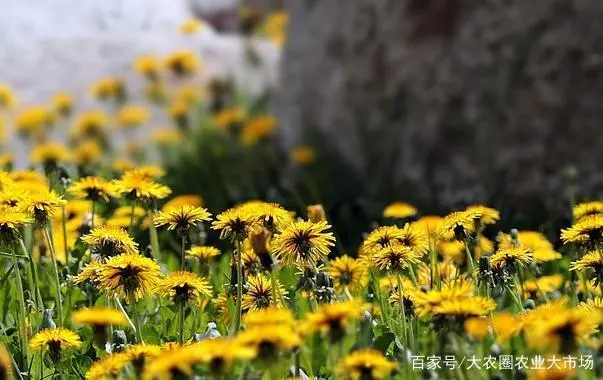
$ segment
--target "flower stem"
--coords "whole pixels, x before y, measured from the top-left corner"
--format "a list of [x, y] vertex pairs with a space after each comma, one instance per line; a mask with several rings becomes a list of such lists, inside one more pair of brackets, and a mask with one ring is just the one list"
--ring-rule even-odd
[[149, 208], [148, 215], [149, 220], [150, 218], [149, 236], [152, 249], [154, 258], [157, 259], [160, 257], [159, 244], [157, 230], [153, 222], [153, 211]]
[[241, 308], [242, 294], [242, 266], [241, 243], [239, 239], [235, 239], [235, 247], [237, 258], [237, 295], [235, 307], [235, 314], [231, 334], [233, 336], [237, 334], [240, 328], [240, 324], [242, 312]]
[[91, 210], [91, 228], [94, 228], [95, 226], [95, 217], [96, 207], [96, 203], [93, 199], [92, 201]]
[[22, 350], [24, 365], [22, 368], [27, 368], [29, 363], [28, 358], [28, 348], [27, 325], [26, 327], [27, 318], [21, 274], [16, 254], [14, 248], [11, 247], [13, 266], [15, 269], [16, 280], [18, 296], [19, 305], [20, 311], [19, 309], [20, 318], [19, 329], [21, 337]]
[[62, 213], [61, 220], [62, 226], [62, 230], [63, 240], [65, 252], [65, 263], [68, 268], [69, 266], [69, 254], [68, 256], [69, 249], [67, 241], [66, 219], [66, 213], [65, 206], [61, 207]]
[[137, 328], [125, 310], [119, 299], [116, 296], [115, 301], [116, 299], [116, 303], [124, 315], [128, 323], [132, 329], [136, 334], [138, 336]]
[[182, 301], [179, 307], [179, 343], [182, 344], [184, 343], [184, 333], [185, 313], [185, 306], [183, 302]]
[[513, 291], [507, 283], [505, 286], [505, 288], [507, 291], [509, 293], [520, 310], [520, 311], [524, 312], [525, 311], [521, 302]]
[[19, 239], [20, 248], [25, 256], [27, 256], [30, 266], [33, 278], [33, 288], [32, 290], [37, 298], [37, 304], [39, 308], [44, 308], [43, 300], [39, 288], [39, 280], [38, 275], [37, 266], [32, 257], [30, 253], [27, 249], [23, 240], [24, 239]]
[[278, 301], [280, 297], [278, 295], [277, 297], [278, 284], [276, 271], [277, 269], [275, 265], [274, 264], [270, 271], [271, 277], [271, 290], [273, 301], [273, 305], [274, 307], [278, 307]]
[[464, 241], [464, 245], [468, 263], [468, 269], [472, 278], [475, 276], [475, 268], [473, 258], [467, 242], [468, 241]]
[[186, 241], [186, 237], [184, 234], [181, 239], [181, 270], [184, 271], [185, 269], [185, 259]]
[[130, 225], [128, 231], [128, 233], [131, 233], [133, 229], [134, 221], [134, 217], [136, 202], [136, 200], [133, 200], [131, 206]]
[[46, 224], [43, 229], [51, 255], [55, 278], [56, 296], [56, 303], [58, 322], [58, 326], [63, 326], [63, 319], [62, 304], [60, 283], [58, 271], [58, 267], [53, 242], [50, 233], [49, 228]]

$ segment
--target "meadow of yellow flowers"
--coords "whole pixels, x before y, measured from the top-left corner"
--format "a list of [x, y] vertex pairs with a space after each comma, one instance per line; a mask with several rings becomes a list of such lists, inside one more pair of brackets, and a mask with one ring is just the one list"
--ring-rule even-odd
[[[322, 204], [299, 204], [295, 211], [261, 199], [246, 199], [227, 209], [206, 209], [206, 193], [193, 191], [175, 194], [165, 181], [164, 163], [176, 151], [189, 149], [200, 125], [214, 133], [233, 136], [243, 148], [268, 141], [279, 125], [273, 115], [254, 112], [243, 102], [226, 101], [230, 84], [218, 79], [204, 89], [191, 85], [186, 79], [202, 67], [198, 56], [191, 51], [178, 51], [164, 58], [145, 56], [133, 61], [133, 69], [146, 78], [148, 107], [129, 104], [128, 85], [118, 78], [103, 78], [90, 89], [103, 107], [76, 113], [77, 100], [65, 92], [57, 92], [47, 104], [18, 110], [18, 94], [0, 83], [0, 117], [30, 146], [28, 168], [19, 170], [11, 153], [0, 154], [0, 379], [370, 379], [476, 378], [483, 379], [594, 379], [603, 377], [601, 325], [603, 306], [603, 202], [595, 201], [573, 205], [573, 224], [558, 232], [561, 243], [557, 248], [542, 232], [525, 230], [498, 231], [497, 223], [504, 211], [476, 204], [446, 215], [425, 215], [411, 205], [397, 200], [386, 207], [373, 229], [361, 234], [362, 243], [352, 251], [346, 250]], [[150, 142], [132, 136], [124, 152], [114, 149], [115, 131], [145, 130], [151, 119], [150, 106], [167, 110], [171, 126], [153, 130]], [[286, 15], [274, 14], [256, 28], [282, 45]], [[309, 165], [318, 158], [311, 146], [293, 148], [289, 158], [293, 166]], [[50, 139], [50, 131], [67, 127], [65, 142]], [[202, 25], [190, 20], [182, 25], [182, 33], [195, 33]], [[219, 174], [199, 174], [219, 183]], [[166, 77], [179, 79], [168, 86]]]

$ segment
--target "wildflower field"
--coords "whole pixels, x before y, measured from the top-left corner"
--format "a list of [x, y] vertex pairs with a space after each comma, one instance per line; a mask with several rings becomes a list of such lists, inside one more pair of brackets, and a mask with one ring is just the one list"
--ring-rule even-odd
[[[0, 84], [0, 123], [28, 144], [28, 163], [18, 163], [6, 145], [0, 157], [0, 368], [0, 379], [410, 379], [595, 379], [603, 377], [602, 344], [599, 328], [603, 314], [603, 202], [591, 201], [566, 206], [573, 220], [553, 235], [521, 228], [504, 230], [497, 226], [507, 210], [478, 205], [426, 214], [400, 199], [379, 199], [386, 207], [366, 224], [350, 217], [338, 227], [328, 212], [334, 208], [319, 192], [321, 154], [309, 144], [283, 153], [275, 138], [279, 120], [266, 111], [265, 99], [251, 99], [222, 77], [203, 87], [193, 85], [188, 76], [203, 68], [195, 52], [177, 51], [167, 57], [140, 57], [132, 67], [147, 79], [146, 104], [131, 104], [128, 84], [118, 78], [104, 78], [90, 86], [99, 107], [77, 111], [78, 98], [60, 91], [46, 104], [22, 108], [10, 87]], [[281, 44], [286, 16], [276, 13], [254, 29]], [[166, 128], [151, 128], [153, 112], [160, 110], [170, 122]], [[193, 21], [183, 24], [182, 33], [193, 33], [201, 26]], [[117, 137], [128, 143], [118, 150]]]

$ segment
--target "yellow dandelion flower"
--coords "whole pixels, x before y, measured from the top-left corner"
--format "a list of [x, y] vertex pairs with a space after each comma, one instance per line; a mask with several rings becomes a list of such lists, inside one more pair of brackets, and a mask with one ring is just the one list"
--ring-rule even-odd
[[598, 313], [590, 313], [582, 309], [567, 309], [561, 310], [552, 315], [549, 315], [547, 319], [531, 325], [529, 329], [526, 329], [526, 341], [530, 347], [564, 352], [568, 354], [574, 352], [578, 343], [584, 341], [587, 337], [596, 332], [602, 316]]
[[126, 95], [126, 89], [124, 81], [118, 78], [112, 77], [106, 77], [99, 80], [91, 86], [91, 91], [94, 96], [100, 100], [107, 100], [112, 98], [118, 100], [123, 100]]
[[177, 129], [173, 128], [162, 128], [156, 130], [152, 132], [151, 137], [152, 141], [156, 144], [160, 146], [166, 146], [175, 145], [183, 141], [184, 137], [183, 133]]
[[75, 141], [86, 140], [97, 140], [104, 141], [107, 137], [107, 127], [109, 123], [109, 117], [103, 111], [97, 110], [89, 110], [83, 112], [76, 117], [73, 123], [70, 134], [72, 139]]
[[111, 182], [99, 177], [90, 176], [82, 178], [75, 182], [69, 187], [68, 191], [78, 199], [82, 199], [99, 202], [108, 202], [113, 195], [113, 188]]
[[292, 149], [290, 153], [290, 158], [293, 163], [303, 166], [312, 164], [316, 159], [316, 152], [311, 146], [303, 145], [304, 146], [299, 146]]
[[127, 171], [122, 175], [121, 179], [113, 181], [114, 190], [119, 194], [129, 199], [151, 200], [156, 199], [164, 199], [172, 192], [167, 186], [154, 182], [135, 171]]
[[11, 88], [7, 84], [0, 83], [0, 109], [10, 109], [14, 108], [17, 104], [17, 98], [15, 94]]
[[345, 335], [347, 329], [351, 323], [359, 319], [363, 314], [365, 307], [361, 300], [354, 299], [347, 301], [331, 304], [322, 305], [306, 317], [306, 324], [307, 332], [310, 333], [322, 331], [328, 334], [331, 342], [339, 342]]
[[314, 223], [316, 223], [322, 221], [326, 222], [327, 218], [326, 213], [322, 204], [316, 204], [314, 205], [310, 205], [306, 207], [308, 220]]
[[12, 168], [14, 164], [15, 158], [14, 154], [10, 153], [6, 153], [4, 154], [0, 154], [0, 169], [10, 169]]
[[195, 257], [204, 262], [211, 260], [213, 257], [217, 257], [221, 254], [220, 250], [214, 247], [208, 246], [195, 246], [186, 251], [186, 255], [190, 256]]
[[272, 307], [268, 307], [251, 311], [243, 316], [243, 321], [247, 328], [279, 326], [290, 326], [292, 329], [295, 325], [295, 320], [293, 314], [289, 309]]
[[530, 279], [525, 281], [523, 285], [524, 295], [525, 298], [537, 298], [542, 296], [542, 293], [547, 294], [553, 292], [558, 289], [563, 285], [564, 279], [562, 275], [556, 274], [555, 275], [545, 276], [535, 279]]
[[190, 85], [186, 85], [179, 88], [176, 95], [179, 102], [183, 103], [190, 106], [196, 104], [203, 96], [203, 89], [204, 88]]
[[273, 249], [276, 254], [277, 258], [281, 259], [285, 264], [297, 264], [299, 265], [310, 264], [314, 265], [326, 259], [332, 246], [334, 246], [335, 238], [331, 232], [326, 232], [331, 226], [325, 222], [314, 223], [309, 221], [298, 220], [294, 222], [274, 237], [272, 244]]
[[93, 363], [85, 374], [85, 380], [100, 380], [115, 379], [119, 378], [120, 372], [128, 363], [127, 357], [121, 352], [119, 353], [112, 353]]
[[33, 222], [34, 220], [30, 214], [19, 208], [0, 206], [0, 239], [4, 244], [11, 245], [17, 242], [20, 237], [20, 232], [23, 227]]
[[473, 205], [466, 208], [466, 212], [472, 213], [474, 212], [479, 213], [479, 222], [483, 225], [488, 225], [495, 224], [500, 218], [500, 213], [495, 209], [482, 205]]
[[47, 129], [53, 125], [55, 121], [53, 113], [45, 107], [39, 106], [31, 106], [21, 111], [16, 117], [14, 122], [17, 132], [21, 137], [28, 138], [32, 137], [37, 138], [41, 138], [45, 136]]
[[184, 50], [180, 50], [172, 53], [165, 57], [164, 62], [165, 67], [169, 69], [174, 75], [179, 76], [184, 76], [192, 74], [198, 71], [201, 67], [201, 63], [196, 55], [192, 51]]
[[506, 248], [500, 249], [490, 257], [490, 262], [493, 267], [510, 267], [518, 265], [522, 266], [528, 264], [532, 261], [532, 254], [528, 249], [520, 248], [512, 247], [514, 248]]
[[201, 30], [204, 26], [204, 24], [199, 20], [195, 18], [192, 18], [187, 20], [180, 24], [179, 29], [180, 33], [181, 33], [185, 35], [189, 35], [194, 34]]
[[334, 372], [343, 379], [357, 380], [366, 379], [371, 379], [375, 380], [388, 378], [391, 373], [398, 367], [394, 362], [389, 360], [378, 350], [367, 348], [356, 350], [342, 358], [337, 364]]
[[30, 154], [30, 160], [34, 163], [41, 163], [48, 167], [53, 167], [62, 162], [69, 161], [71, 157], [70, 152], [61, 144], [54, 142], [44, 142], [34, 147]]
[[587, 253], [580, 259], [571, 263], [570, 266], [570, 270], [584, 271], [588, 269], [592, 269], [596, 274], [600, 274], [603, 270], [603, 251], [599, 250], [595, 251], [591, 251]]
[[213, 120], [218, 127], [223, 130], [229, 131], [233, 129], [238, 126], [242, 126], [244, 122], [248, 115], [247, 110], [242, 107], [235, 107], [231, 108], [224, 108], [214, 115]]
[[113, 162], [112, 167], [115, 171], [122, 172], [122, 173], [135, 168], [135, 167], [134, 163], [126, 159], [117, 159]]
[[96, 283], [98, 280], [102, 263], [98, 260], [92, 260], [91, 262], [85, 265], [77, 276], [75, 278], [73, 282], [77, 284], [85, 282]]
[[125, 359], [133, 365], [136, 370], [140, 373], [146, 365], [150, 363], [161, 355], [162, 351], [160, 346], [151, 344], [135, 344], [127, 347], [123, 352]]
[[578, 221], [583, 218], [587, 216], [595, 215], [599, 215], [603, 214], [603, 202], [599, 201], [592, 201], [588, 202], [584, 202], [576, 205], [572, 208], [572, 214], [575, 220]]
[[100, 289], [107, 292], [111, 296], [124, 298], [129, 302], [140, 299], [151, 294], [160, 281], [161, 273], [158, 265], [155, 261], [138, 254], [122, 254], [107, 260], [100, 268], [97, 281]]
[[127, 320], [122, 312], [114, 309], [104, 308], [98, 308], [86, 308], [75, 311], [72, 314], [72, 319], [74, 323], [82, 325], [103, 326], [115, 325], [116, 326], [125, 326], [128, 324]]
[[489, 323], [487, 319], [482, 317], [471, 317], [464, 321], [464, 326], [466, 333], [475, 339], [480, 340], [488, 336], [489, 334]]
[[256, 356], [264, 360], [274, 359], [282, 352], [288, 352], [300, 347], [302, 343], [298, 334], [290, 326], [280, 326], [276, 325], [268, 328], [264, 326], [251, 328], [240, 333], [236, 338], [236, 342], [242, 347], [253, 350]]
[[583, 243], [595, 244], [603, 238], [603, 215], [590, 215], [582, 218], [580, 220], [570, 227], [561, 231], [561, 238], [564, 244], [569, 243], [576, 243], [585, 244]]
[[179, 272], [174, 272], [162, 279], [157, 286], [158, 293], [167, 298], [176, 304], [186, 304], [191, 303], [197, 305], [202, 305], [204, 301], [211, 297], [212, 293], [212, 288], [207, 280], [193, 273], [181, 271]]
[[277, 232], [290, 225], [293, 221], [293, 219], [289, 211], [288, 211], [278, 204], [259, 201], [249, 201], [237, 206], [242, 212], [247, 213], [253, 218], [257, 219], [263, 226], [272, 232]]
[[276, 117], [269, 115], [262, 115], [264, 116], [259, 116], [251, 120], [244, 124], [243, 129], [241, 135], [241, 141], [246, 145], [253, 145], [259, 142], [259, 141], [272, 134], [277, 127], [278, 121]]
[[187, 349], [196, 353], [199, 358], [199, 362], [208, 365], [211, 373], [216, 374], [221, 374], [232, 366], [235, 361], [242, 359], [252, 359], [257, 352], [252, 348], [241, 345], [238, 340], [221, 337], [214, 339], [209, 339], [190, 345]]
[[72, 95], [64, 91], [60, 91], [53, 94], [51, 100], [52, 106], [55, 112], [64, 117], [69, 115], [73, 109], [74, 103], [74, 99]]
[[177, 208], [184, 205], [188, 205], [196, 207], [203, 207], [204, 203], [202, 198], [200, 196], [193, 194], [185, 194], [183, 195], [179, 195], [174, 197], [168, 201], [162, 206], [161, 211], [166, 211], [171, 208]]
[[601, 315], [603, 315], [603, 298], [601, 297], [597, 297], [593, 298], [590, 298], [580, 303], [577, 308], [581, 310], [583, 310], [590, 313], [597, 313]]
[[[241, 305], [244, 310], [256, 310], [274, 306], [272, 283], [271, 283], [270, 279], [262, 275], [258, 275], [254, 276], [250, 276], [247, 280], [247, 290], [243, 295]], [[277, 288], [275, 292], [277, 296], [277, 306], [283, 306], [283, 300], [287, 300], [287, 292], [282, 284], [277, 279]]]
[[134, 71], [144, 76], [150, 80], [154, 80], [158, 78], [160, 74], [161, 68], [160, 62], [157, 58], [152, 56], [145, 55], [139, 57], [134, 61], [133, 66]]
[[82, 236], [81, 240], [85, 243], [89, 245], [93, 253], [103, 257], [107, 257], [125, 254], [134, 255], [138, 253], [137, 244], [127, 232], [127, 231], [121, 228], [112, 226], [100, 226], [93, 229], [86, 235]]
[[329, 262], [327, 266], [327, 271], [335, 286], [335, 289], [340, 293], [344, 292], [346, 288], [353, 292], [361, 291], [368, 284], [367, 268], [360, 260], [344, 255]]
[[33, 351], [39, 352], [48, 350], [49, 353], [53, 361], [58, 362], [64, 352], [81, 347], [82, 343], [79, 336], [73, 331], [63, 328], [52, 328], [50, 329], [44, 329], [33, 336], [29, 342], [29, 348]]
[[235, 207], [218, 214], [212, 224], [212, 229], [220, 231], [220, 239], [230, 238], [241, 241], [248, 235], [250, 229], [258, 225], [258, 220], [246, 210], [241, 208]]
[[385, 208], [383, 212], [383, 216], [387, 218], [404, 219], [416, 215], [417, 211], [416, 208], [409, 204], [404, 202], [395, 202], [390, 204]]
[[370, 255], [370, 253], [386, 247], [393, 244], [399, 243], [400, 239], [402, 239], [404, 235], [401, 229], [395, 226], [382, 226], [370, 232], [363, 242], [363, 252]]
[[518, 335], [522, 330], [524, 326], [522, 318], [508, 312], [502, 312], [494, 315], [491, 319], [490, 323], [496, 336], [499, 342], [506, 342], [511, 338]]
[[372, 256], [371, 263], [376, 267], [382, 270], [386, 270], [395, 272], [403, 270], [409, 267], [410, 265], [419, 263], [421, 255], [417, 254], [412, 248], [402, 244], [393, 244], [374, 252]]
[[79, 166], [86, 166], [93, 165], [99, 163], [103, 156], [103, 151], [99, 144], [95, 141], [88, 140], [81, 143], [74, 149], [73, 154], [73, 161]]
[[58, 209], [67, 203], [62, 196], [58, 194], [53, 190], [44, 190], [36, 192], [30, 194], [26, 201], [27, 209], [38, 222], [42, 224], [48, 223], [53, 217]]
[[130, 105], [126, 105], [121, 108], [118, 112], [116, 118], [119, 125], [125, 128], [133, 128], [146, 123], [149, 121], [150, 117], [149, 111], [145, 108], [141, 106]]
[[192, 376], [193, 372], [193, 368], [196, 364], [200, 363], [202, 358], [199, 354], [198, 350], [192, 349], [188, 346], [184, 346], [178, 345], [167, 351], [164, 349], [161, 355], [146, 365], [143, 372], [142, 380], [170, 380], [174, 378], [188, 378]]
[[472, 210], [467, 210], [458, 212], [454, 212], [446, 215], [437, 228], [436, 234], [438, 238], [443, 239], [450, 240], [454, 238], [458, 240], [464, 240], [469, 235], [475, 231], [476, 221], [480, 219], [482, 214], [479, 210], [474, 209]]
[[177, 208], [172, 208], [165, 211], [160, 211], [155, 217], [154, 223], [156, 227], [167, 227], [168, 230], [174, 230], [177, 234], [182, 235], [193, 228], [197, 228], [202, 222], [211, 220], [211, 214], [204, 208], [187, 205], [184, 205]]

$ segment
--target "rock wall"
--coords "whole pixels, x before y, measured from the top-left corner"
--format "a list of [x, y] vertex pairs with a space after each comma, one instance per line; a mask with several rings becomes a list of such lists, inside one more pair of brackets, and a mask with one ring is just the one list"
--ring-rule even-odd
[[380, 0], [327, 1], [301, 0], [287, 3], [291, 12], [290, 39], [284, 55], [282, 92], [278, 108], [285, 129], [284, 142], [290, 145], [297, 143], [310, 131], [322, 132], [368, 182], [406, 182], [416, 195], [448, 205], [498, 198], [511, 202], [517, 197], [550, 197], [552, 203], [560, 200], [569, 178], [576, 180], [580, 194], [595, 195], [603, 186], [603, 174], [598, 165], [603, 157], [603, 135], [600, 131], [603, 118], [603, 30], [599, 27], [603, 14], [603, 3], [586, 0]]

